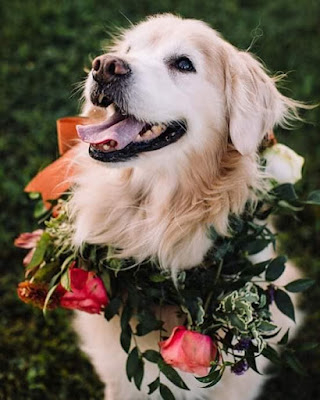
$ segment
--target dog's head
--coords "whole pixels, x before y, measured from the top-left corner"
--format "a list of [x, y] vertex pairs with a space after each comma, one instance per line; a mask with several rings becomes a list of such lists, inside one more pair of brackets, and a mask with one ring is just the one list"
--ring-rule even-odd
[[109, 52], [94, 59], [86, 84], [85, 93], [86, 102], [85, 113], [93, 115], [95, 111], [104, 109], [103, 120], [97, 124], [78, 127], [78, 133], [83, 141], [90, 143], [90, 156], [97, 160], [129, 166], [142, 160], [155, 161], [155, 157], [161, 157], [162, 166], [194, 150], [204, 151], [209, 148], [226, 147], [229, 139], [241, 155], [254, 154], [265, 133], [277, 123], [282, 123], [295, 108], [295, 103], [278, 92], [274, 80], [267, 75], [260, 63], [253, 58], [249, 53], [238, 50], [221, 38], [219, 34], [202, 22], [168, 15], [152, 17], [123, 33], [112, 47]]

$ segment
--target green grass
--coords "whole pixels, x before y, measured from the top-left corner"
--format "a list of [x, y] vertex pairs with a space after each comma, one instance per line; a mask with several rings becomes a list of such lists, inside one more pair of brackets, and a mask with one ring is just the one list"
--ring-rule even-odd
[[[25, 1], [11, 0], [0, 4], [1, 54], [1, 81], [2, 95], [0, 101], [1, 122], [0, 145], [0, 200], [1, 204], [0, 225], [1, 265], [0, 290], [0, 399], [11, 400], [102, 399], [102, 386], [86, 358], [79, 351], [76, 338], [68, 323], [70, 314], [62, 310], [51, 314], [45, 321], [41, 312], [21, 303], [17, 298], [15, 288], [24, 275], [21, 265], [22, 253], [12, 247], [12, 240], [20, 232], [33, 229], [32, 206], [23, 192], [23, 188], [33, 175], [57, 156], [55, 121], [59, 117], [77, 114], [79, 94], [71, 96], [76, 84], [85, 77], [84, 67], [90, 65], [90, 59], [99, 53], [107, 32], [118, 26], [129, 26], [127, 18], [135, 22], [149, 14], [168, 11], [179, 13], [184, 16], [203, 19], [220, 31], [226, 39], [243, 49], [249, 48], [263, 60], [272, 72], [280, 71], [289, 72], [284, 93], [302, 101], [319, 103], [320, 83], [320, 33], [319, 29], [320, 1], [286, 0], [270, 1], [266, 0], [186, 1], [177, 0], [107, 1], [80, 0], [76, 1]], [[299, 220], [282, 220], [279, 224], [283, 246], [290, 257], [294, 258], [309, 276], [319, 281], [320, 269], [320, 210], [313, 207], [299, 214]], [[268, 382], [260, 399], [305, 400], [320, 398], [320, 350], [316, 349], [310, 353], [300, 355], [300, 359], [309, 374], [301, 378], [286, 368]], [[304, 114], [307, 123], [299, 125], [294, 132], [276, 132], [281, 141], [287, 143], [306, 158], [305, 178], [298, 188], [299, 192], [305, 193], [320, 186], [319, 108]], [[317, 285], [304, 296], [304, 307], [308, 313], [306, 324], [296, 341], [301, 342], [318, 340], [320, 328], [320, 289]]]

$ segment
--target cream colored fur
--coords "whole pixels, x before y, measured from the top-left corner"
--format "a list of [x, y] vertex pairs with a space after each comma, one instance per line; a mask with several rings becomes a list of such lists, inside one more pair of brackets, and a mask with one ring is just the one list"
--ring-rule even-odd
[[[256, 150], [266, 131], [276, 124], [282, 124], [297, 112], [298, 104], [279, 93], [275, 85], [275, 80], [269, 77], [259, 62], [249, 53], [240, 51], [222, 39], [219, 34], [200, 21], [180, 19], [171, 15], [153, 17], [123, 33], [109, 51], [130, 63], [135, 78], [126, 90], [129, 113], [142, 120], [166, 122], [185, 119], [188, 125], [187, 134], [175, 143], [156, 151], [140, 154], [137, 159], [116, 165], [100, 163], [89, 158], [87, 145], [80, 144], [75, 162], [78, 168], [70, 209], [75, 231], [74, 246], [80, 246], [83, 242], [112, 245], [119, 249], [118, 257], [132, 257], [137, 260], [157, 259], [163, 268], [171, 269], [173, 274], [180, 269], [190, 268], [199, 264], [212, 244], [206, 232], [211, 224], [222, 236], [228, 233], [228, 217], [230, 213], [241, 214], [247, 201], [255, 199], [254, 191], [263, 186], [256, 158]], [[78, 313], [75, 319], [75, 326], [81, 337], [83, 349], [88, 353], [100, 377], [106, 384], [106, 400], [144, 399], [149, 398], [127, 381], [125, 374], [126, 355], [119, 344], [119, 322], [116, 317], [109, 323], [101, 316]], [[200, 389], [196, 380], [188, 374], [182, 374], [193, 391], [187, 392], [173, 388], [176, 399], [194, 400], [204, 398], [230, 400], [249, 400], [255, 398], [263, 382], [263, 378], [249, 370], [243, 377], [226, 374], [220, 383], [210, 391]], [[193, 62], [197, 72], [188, 74], [170, 72], [164, 60], [173, 54], [187, 55]], [[86, 83], [84, 113], [97, 121], [106, 119], [106, 112], [92, 105], [88, 99], [92, 78], [90, 72]], [[141, 342], [142, 348], [157, 348], [158, 335], [151, 334]], [[151, 364], [146, 368], [145, 385], [151, 382], [156, 375]], [[168, 330], [176, 324], [174, 312], [167, 311]], [[293, 267], [287, 269], [291, 279], [299, 275]], [[285, 317], [279, 315], [280, 324], [286, 326], [290, 323]]]

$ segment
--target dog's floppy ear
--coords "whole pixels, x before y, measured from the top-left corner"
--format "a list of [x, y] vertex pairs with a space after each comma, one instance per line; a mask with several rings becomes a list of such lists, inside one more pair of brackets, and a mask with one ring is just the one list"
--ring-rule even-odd
[[259, 144], [266, 132], [276, 124], [280, 124], [290, 117], [290, 109], [296, 117], [296, 109], [295, 102], [285, 97], [277, 90], [274, 79], [270, 78], [264, 70], [261, 64], [248, 53], [235, 50], [228, 53], [225, 65], [225, 86], [227, 106], [227, 115], [229, 127], [229, 134], [232, 142], [236, 149], [243, 155], [254, 153], [257, 149]]

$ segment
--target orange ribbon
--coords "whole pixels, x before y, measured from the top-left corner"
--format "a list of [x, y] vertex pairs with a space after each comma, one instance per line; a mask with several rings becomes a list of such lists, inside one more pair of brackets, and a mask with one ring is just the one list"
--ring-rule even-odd
[[76, 125], [85, 123], [89, 120], [87, 117], [69, 117], [58, 119], [57, 124], [58, 146], [61, 157], [41, 171], [33, 178], [25, 188], [25, 192], [39, 192], [47, 207], [50, 207], [48, 200], [54, 200], [58, 198], [70, 188], [70, 178], [75, 174], [75, 169], [71, 165], [74, 150], [72, 148], [77, 142], [78, 136], [76, 130]]

